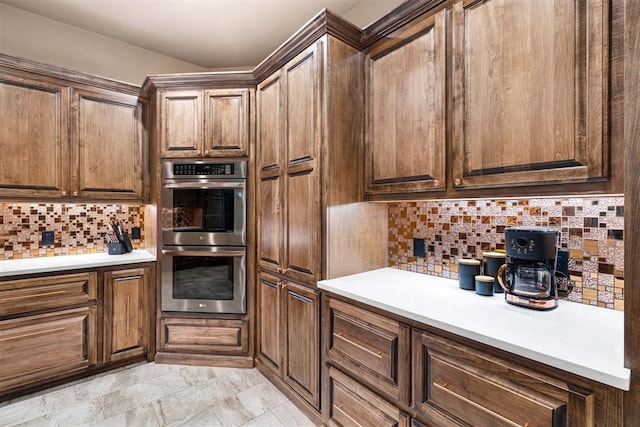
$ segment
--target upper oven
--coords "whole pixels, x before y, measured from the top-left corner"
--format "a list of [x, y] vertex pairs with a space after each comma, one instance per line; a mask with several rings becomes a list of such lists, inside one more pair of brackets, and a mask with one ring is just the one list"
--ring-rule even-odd
[[213, 160], [200, 160], [196, 161], [165, 161], [162, 165], [162, 185], [161, 208], [162, 245], [195, 245], [246, 246], [246, 188], [247, 166], [246, 161], [232, 162], [224, 162]]

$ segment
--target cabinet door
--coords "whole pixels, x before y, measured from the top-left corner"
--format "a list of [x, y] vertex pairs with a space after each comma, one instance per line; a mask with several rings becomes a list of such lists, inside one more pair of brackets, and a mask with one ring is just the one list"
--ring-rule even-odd
[[86, 196], [104, 199], [114, 198], [119, 199], [142, 199], [143, 179], [143, 167], [142, 114], [143, 104], [137, 102], [137, 97], [124, 95], [95, 93], [82, 90], [73, 90], [72, 156], [73, 160], [72, 181], [72, 196]]
[[203, 114], [202, 109], [202, 91], [169, 91], [160, 93], [160, 115], [159, 119], [160, 149], [160, 157], [199, 157], [202, 153]]
[[284, 348], [284, 331], [282, 307], [283, 302], [281, 282], [273, 276], [263, 273], [259, 273], [258, 278], [258, 315], [257, 320], [258, 342], [258, 357], [262, 362], [280, 375], [282, 375], [282, 363]]
[[454, 84], [453, 159], [452, 168], [455, 188], [472, 187], [543, 184], [550, 182], [575, 182], [608, 176], [607, 102], [608, 36], [608, 2], [601, 0], [564, 1], [548, 0], [506, 0], [476, 1], [460, 0], [453, 5], [453, 80]]
[[511, 426], [515, 425], [544, 426], [589, 425], [595, 420], [596, 399], [594, 393], [530, 370], [507, 360], [503, 360], [440, 337], [416, 330], [413, 335], [413, 363], [414, 369], [413, 406], [425, 419], [438, 424], [450, 424], [444, 421], [448, 417], [477, 426]]
[[309, 288], [291, 283], [286, 283], [285, 304], [286, 329], [284, 367], [284, 379], [293, 389], [317, 409], [319, 409], [320, 397], [320, 388], [319, 313], [320, 305], [318, 292]]
[[160, 350], [190, 353], [237, 354], [246, 354], [248, 350], [248, 325], [246, 320], [240, 319], [180, 318], [163, 318], [160, 322]]
[[104, 358], [105, 362], [136, 356], [147, 352], [149, 336], [148, 293], [149, 270], [145, 268], [131, 269], [105, 273], [104, 278], [105, 306], [105, 321]]
[[322, 43], [318, 42], [300, 54], [284, 67], [283, 74], [286, 99], [286, 154], [287, 164], [285, 190], [286, 213], [285, 242], [285, 268], [288, 275], [305, 282], [313, 283], [319, 278], [320, 260], [320, 216], [319, 165], [320, 127], [319, 122], [321, 113], [320, 108], [321, 49]]
[[408, 427], [410, 423], [409, 416], [370, 391], [366, 388], [334, 368], [329, 368], [328, 410], [324, 415], [324, 423], [329, 426], [351, 427], [368, 426]]
[[10, 320], [0, 321], [0, 391], [42, 380], [79, 371], [97, 363], [96, 316], [96, 306], [90, 306], [19, 318]]
[[283, 262], [284, 217], [283, 210], [284, 205], [283, 190], [283, 141], [282, 86], [281, 73], [277, 72], [258, 86], [257, 95], [257, 163], [258, 167], [257, 214], [257, 230], [258, 262], [259, 266], [277, 272], [282, 272]]
[[31, 196], [63, 196], [69, 192], [68, 128], [68, 88], [58, 85], [0, 75], [0, 196], [14, 197]]
[[368, 54], [367, 93], [368, 127], [367, 156], [365, 165], [366, 183], [366, 193], [377, 194], [444, 189], [446, 156], [445, 141], [446, 128], [445, 121], [445, 75], [446, 61], [445, 30], [446, 10], [426, 18], [382, 40], [372, 47]]
[[250, 123], [249, 118], [251, 93], [249, 88], [244, 89], [224, 89], [208, 90], [204, 92], [205, 102], [205, 115], [204, 119], [205, 125], [204, 155], [213, 157], [248, 156], [249, 145]]

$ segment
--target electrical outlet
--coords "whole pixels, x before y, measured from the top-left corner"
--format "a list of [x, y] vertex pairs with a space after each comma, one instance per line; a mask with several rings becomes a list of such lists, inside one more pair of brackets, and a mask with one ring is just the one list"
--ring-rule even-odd
[[43, 231], [42, 234], [42, 244], [43, 246], [47, 246], [54, 245], [55, 241], [55, 235], [54, 231]]
[[418, 257], [422, 257], [423, 259], [426, 255], [425, 248], [425, 240], [422, 238], [414, 238], [413, 241], [413, 256]]
[[131, 230], [131, 238], [135, 240], [137, 240], [141, 238], [141, 231], [140, 227], [132, 227]]

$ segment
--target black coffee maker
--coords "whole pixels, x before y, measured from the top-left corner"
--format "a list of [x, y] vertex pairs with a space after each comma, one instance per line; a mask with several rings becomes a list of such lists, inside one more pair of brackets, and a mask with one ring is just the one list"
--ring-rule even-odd
[[505, 299], [508, 303], [538, 310], [551, 310], [557, 307], [558, 292], [555, 277], [558, 229], [550, 227], [526, 227], [509, 227], [505, 229], [507, 262], [499, 269], [497, 274], [499, 283], [505, 291]]

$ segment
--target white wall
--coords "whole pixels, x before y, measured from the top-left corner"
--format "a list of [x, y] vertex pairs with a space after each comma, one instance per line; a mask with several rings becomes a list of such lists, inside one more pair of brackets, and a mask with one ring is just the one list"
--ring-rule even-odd
[[155, 74], [208, 71], [202, 67], [131, 45], [24, 11], [0, 3], [0, 52], [40, 62], [139, 85], [142, 84], [147, 75]]

